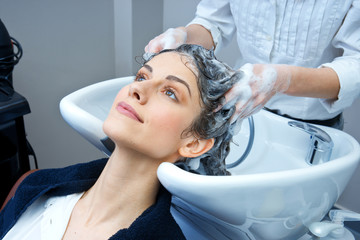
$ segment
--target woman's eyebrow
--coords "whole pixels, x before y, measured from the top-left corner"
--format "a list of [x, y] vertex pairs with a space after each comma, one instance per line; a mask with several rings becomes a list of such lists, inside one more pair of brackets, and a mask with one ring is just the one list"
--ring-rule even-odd
[[[184, 84], [187, 88], [190, 96], [191, 96], [191, 91], [188, 83], [185, 81], [173, 75], [168, 75], [166, 78], [167, 80], [174, 81]], [[153, 72], [153, 68], [149, 65], [148, 64], [144, 64], [143, 67], [145, 68], [151, 73]]]
[[188, 83], [185, 81], [173, 75], [168, 75], [166, 78], [167, 80], [174, 81], [184, 84], [187, 88], [190, 96], [191, 96], [191, 91]]
[[153, 70], [151, 66], [146, 64], [142, 66], [148, 70], [148, 71], [152, 73]]

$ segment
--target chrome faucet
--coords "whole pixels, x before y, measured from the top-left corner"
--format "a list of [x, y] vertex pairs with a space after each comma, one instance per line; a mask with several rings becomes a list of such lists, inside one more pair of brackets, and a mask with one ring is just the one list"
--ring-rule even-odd
[[306, 161], [309, 165], [315, 165], [323, 163], [329, 161], [331, 156], [333, 146], [333, 142], [330, 136], [326, 132], [321, 129], [310, 124], [304, 122], [294, 121], [289, 121], [288, 124], [292, 127], [299, 129], [306, 132], [310, 134], [310, 142], [308, 151]]

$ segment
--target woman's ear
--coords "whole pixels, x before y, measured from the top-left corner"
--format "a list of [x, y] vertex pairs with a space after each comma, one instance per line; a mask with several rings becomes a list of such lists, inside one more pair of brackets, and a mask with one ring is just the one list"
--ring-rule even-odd
[[198, 139], [194, 138], [193, 140], [189, 142], [184, 146], [179, 149], [179, 153], [182, 157], [193, 158], [201, 155], [205, 153], [211, 149], [213, 147], [214, 143], [214, 138], [208, 139]]

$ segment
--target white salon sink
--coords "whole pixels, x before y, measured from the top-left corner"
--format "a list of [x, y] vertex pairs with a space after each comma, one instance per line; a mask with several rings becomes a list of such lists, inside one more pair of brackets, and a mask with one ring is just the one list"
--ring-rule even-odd
[[[232, 176], [203, 176], [187, 172], [169, 163], [162, 163], [158, 170], [158, 177], [162, 184], [174, 195], [172, 212], [188, 239], [250, 239], [263, 240], [297, 239], [305, 234], [310, 223], [321, 220], [333, 206], [341, 194], [358, 165], [360, 157], [360, 148], [358, 143], [353, 137], [339, 130], [318, 126], [330, 136], [334, 144], [330, 161], [317, 165], [310, 165], [305, 162], [310, 140], [309, 134], [288, 125], [289, 119], [262, 110], [254, 116], [255, 133], [254, 144], [247, 158], [237, 167], [230, 169]], [[125, 77], [106, 81], [91, 85], [68, 95], [62, 99], [60, 106], [61, 114], [68, 123], [86, 139], [106, 154], [110, 153], [102, 142], [106, 137], [102, 130], [102, 122], [106, 119], [108, 112], [117, 93], [121, 88], [132, 81], [134, 77]], [[234, 139], [227, 162], [231, 163], [241, 156], [247, 144], [249, 136], [249, 125], [244, 121], [240, 132]]]

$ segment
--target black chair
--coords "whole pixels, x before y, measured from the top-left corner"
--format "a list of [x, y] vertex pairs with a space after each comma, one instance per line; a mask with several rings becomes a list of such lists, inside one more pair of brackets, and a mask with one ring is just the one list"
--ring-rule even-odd
[[23, 116], [26, 114], [30, 113], [30, 108], [26, 99], [14, 90], [12, 74], [14, 67], [19, 61], [22, 55], [22, 49], [20, 43], [13, 38], [11, 38], [4, 24], [0, 21], [0, 206], [3, 202], [14, 184], [22, 175], [30, 170], [29, 155], [34, 155], [35, 163], [36, 161], [35, 155], [31, 147], [26, 138]]

